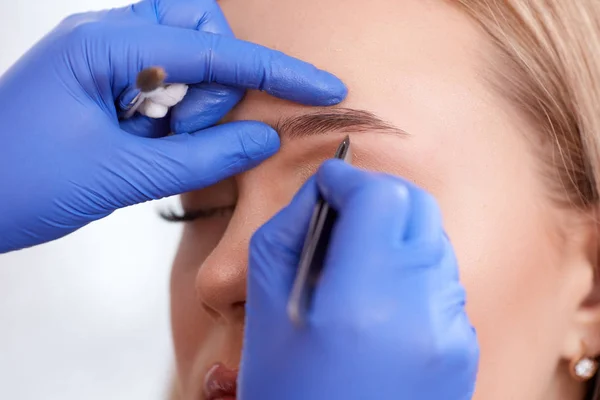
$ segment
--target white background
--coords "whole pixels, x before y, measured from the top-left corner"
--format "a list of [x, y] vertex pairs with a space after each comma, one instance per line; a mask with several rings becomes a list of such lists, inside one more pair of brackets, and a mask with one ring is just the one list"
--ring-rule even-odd
[[[95, 223], [64, 239], [24, 251], [0, 255], [0, 399], [13, 400], [108, 400], [163, 400], [173, 366], [168, 304], [168, 275], [179, 234], [179, 226], [162, 222], [157, 216], [157, 209], [167, 206], [164, 201], [122, 210], [102, 221]], [[69, 14], [94, 9], [110, 8], [130, 3], [124, 0], [0, 0], [0, 74], [4, 71], [32, 45]], [[0, 208], [0, 212], [11, 212]]]

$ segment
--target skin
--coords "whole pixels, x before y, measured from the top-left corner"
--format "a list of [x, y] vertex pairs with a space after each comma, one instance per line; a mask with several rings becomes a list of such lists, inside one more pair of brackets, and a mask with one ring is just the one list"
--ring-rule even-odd
[[[482, 77], [491, 50], [489, 40], [465, 14], [440, 0], [375, 0], [367, 3], [363, 0], [306, 0], [301, 2], [274, 0], [222, 0], [221, 5], [237, 37], [271, 47], [306, 60], [339, 75], [349, 87], [349, 97], [341, 106], [369, 110], [409, 133], [405, 136], [376, 133], [351, 133], [355, 165], [408, 178], [436, 196], [444, 216], [446, 230], [454, 244], [467, 294], [469, 315], [478, 332], [481, 346], [480, 370], [475, 400], [583, 399], [583, 386], [569, 377], [566, 361], [579, 355], [583, 340], [592, 354], [598, 353], [598, 308], [595, 302], [583, 303], [595, 289], [592, 273], [595, 263], [595, 229], [581, 216], [553, 205], [541, 175], [542, 163], [530, 139], [539, 134], [513, 107], [491, 91]], [[323, 160], [332, 155], [344, 132], [297, 139], [282, 138], [282, 151], [251, 171], [207, 189], [182, 196], [182, 208], [189, 211], [238, 203], [233, 211], [187, 223], [173, 268], [171, 287], [173, 331], [182, 399], [201, 399], [204, 374], [216, 361], [237, 369], [242, 345], [248, 244], [253, 232], [287, 203]], [[278, 117], [307, 113], [313, 110], [253, 92], [227, 117], [231, 120], [256, 119], [275, 124]]]

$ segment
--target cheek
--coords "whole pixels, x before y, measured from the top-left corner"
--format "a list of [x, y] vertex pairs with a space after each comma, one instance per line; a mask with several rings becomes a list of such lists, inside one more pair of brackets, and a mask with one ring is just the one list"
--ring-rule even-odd
[[[484, 186], [472, 191], [463, 189], [440, 195], [440, 203], [444, 212], [446, 229], [454, 245], [460, 267], [461, 279], [467, 291], [467, 311], [478, 333], [481, 347], [481, 360], [476, 399], [496, 400], [511, 398], [517, 399], [538, 398], [544, 394], [534, 392], [545, 386], [539, 384], [552, 377], [560, 357], [561, 346], [569, 323], [569, 313], [561, 312], [566, 266], [562, 264], [561, 252], [552, 211], [543, 207], [547, 200], [542, 194], [535, 193], [525, 174], [517, 175], [510, 173], [503, 177], [498, 174]], [[498, 390], [498, 381], [505, 381], [504, 389]], [[507, 193], [506, 188], [514, 188], [512, 193]]]
[[[561, 269], [559, 256], [539, 215], [532, 209], [527, 213], [517, 205], [508, 209], [470, 209], [468, 217], [458, 219], [461, 213], [450, 214], [447, 223], [448, 234], [452, 239], [459, 262], [461, 278], [467, 292], [467, 311], [478, 333], [481, 347], [481, 360], [477, 399], [489, 400], [539, 398], [539, 393], [528, 391], [544, 387], [538, 384], [552, 375], [559, 359], [564, 329], [568, 325], [566, 315], [560, 313]], [[498, 390], [498, 381], [504, 381], [506, 385], [503, 390]]]

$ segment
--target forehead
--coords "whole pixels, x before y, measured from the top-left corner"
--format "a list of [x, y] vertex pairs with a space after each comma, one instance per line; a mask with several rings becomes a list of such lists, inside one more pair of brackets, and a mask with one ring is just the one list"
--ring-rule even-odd
[[220, 3], [237, 37], [270, 47], [311, 62], [340, 76], [348, 85], [350, 92], [346, 105], [392, 115], [382, 115], [389, 120], [395, 116], [397, 108], [410, 96], [429, 95], [433, 90], [439, 96], [463, 96], [481, 84], [476, 77], [482, 37], [468, 17], [443, 0], [223, 0]]
[[264, 45], [304, 59], [339, 75], [354, 89], [369, 86], [387, 87], [391, 94], [394, 89], [394, 82], [404, 75], [442, 74], [447, 78], [463, 78], [473, 70], [469, 63], [481, 37], [467, 17], [444, 0], [222, 0], [220, 4], [237, 37]]

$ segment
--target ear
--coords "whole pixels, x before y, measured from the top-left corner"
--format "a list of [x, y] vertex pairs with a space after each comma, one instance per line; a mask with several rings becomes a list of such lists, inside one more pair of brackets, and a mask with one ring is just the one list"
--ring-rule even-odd
[[569, 276], [573, 277], [574, 298], [577, 302], [575, 311], [573, 315], [573, 326], [566, 338], [563, 356], [570, 360], [584, 356], [591, 357], [596, 357], [600, 355], [600, 266], [598, 262], [600, 258], [600, 226], [596, 215], [580, 216], [578, 222], [569, 224], [571, 232], [569, 234], [569, 263], [564, 267], [576, 269]]

